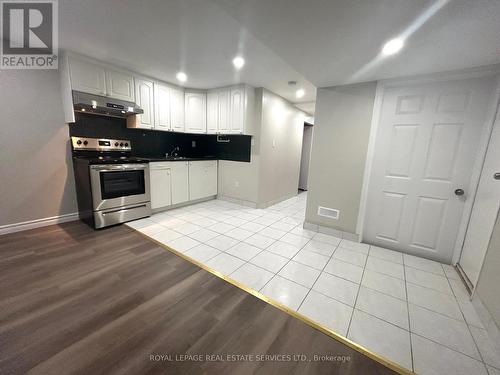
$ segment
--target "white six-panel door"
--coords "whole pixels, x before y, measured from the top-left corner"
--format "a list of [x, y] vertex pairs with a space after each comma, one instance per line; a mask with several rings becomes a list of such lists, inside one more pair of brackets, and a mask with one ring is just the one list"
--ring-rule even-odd
[[[487, 110], [492, 96], [493, 84], [489, 78], [470, 79], [393, 87], [386, 87], [384, 91], [368, 189], [363, 237], [366, 242], [441, 261], [450, 262], [463, 212], [464, 204], [470, 193], [469, 188], [472, 168], [476, 161], [478, 148], [482, 134]], [[464, 195], [455, 195], [455, 189], [464, 189]]]

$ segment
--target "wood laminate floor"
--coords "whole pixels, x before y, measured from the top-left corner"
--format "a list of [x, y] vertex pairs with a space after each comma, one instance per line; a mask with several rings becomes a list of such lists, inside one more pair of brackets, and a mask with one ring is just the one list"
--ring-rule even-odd
[[[117, 226], [96, 232], [79, 221], [0, 236], [0, 374], [157, 374], [317, 374], [393, 374], [392, 370], [229, 283], [177, 256], [125, 226]], [[343, 361], [333, 360], [334, 356], [347, 358]], [[318, 361], [314, 356], [328, 356]]]

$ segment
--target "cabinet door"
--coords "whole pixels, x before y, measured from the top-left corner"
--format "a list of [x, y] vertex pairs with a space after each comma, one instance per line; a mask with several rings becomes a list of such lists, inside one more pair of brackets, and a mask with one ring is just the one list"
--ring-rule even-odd
[[114, 98], [128, 101], [133, 102], [135, 101], [134, 88], [134, 79], [131, 75], [121, 72], [109, 69], [106, 69], [106, 80], [107, 96]]
[[231, 133], [243, 133], [244, 131], [245, 102], [245, 91], [244, 87], [236, 87], [231, 89], [231, 111], [230, 109], [231, 117]]
[[231, 110], [230, 112], [231, 90], [229, 89], [219, 90], [218, 100], [219, 126], [219, 133], [230, 133], [230, 126]]
[[199, 92], [185, 92], [185, 131], [191, 133], [206, 133], [206, 94]]
[[162, 130], [167, 131], [171, 129], [170, 112], [170, 93], [171, 89], [167, 86], [159, 83], [154, 83], [154, 109], [155, 107], [154, 126], [155, 130]]
[[217, 195], [217, 161], [195, 161], [189, 162], [189, 199], [193, 200], [210, 197], [211, 196]]
[[84, 60], [75, 59], [70, 57], [69, 60], [69, 66], [71, 82], [71, 89], [74, 90], [98, 95], [105, 96], [106, 94], [106, 76], [104, 67]]
[[218, 91], [212, 91], [207, 94], [207, 133], [214, 134], [218, 132], [218, 125], [219, 117], [218, 110], [219, 112], [218, 103]]
[[178, 162], [171, 162], [172, 184], [172, 204], [176, 204], [185, 202], [189, 200], [189, 185], [188, 162], [176, 161]]
[[171, 88], [170, 95], [170, 113], [171, 117], [170, 121], [171, 125], [171, 130], [178, 132], [185, 132], [184, 113], [185, 109], [184, 102], [184, 90], [177, 88]]
[[150, 176], [151, 207], [153, 209], [155, 209], [169, 206], [172, 204], [171, 175], [171, 169], [164, 167], [154, 167], [154, 163], [151, 163]]
[[143, 109], [144, 113], [138, 116], [138, 127], [143, 128], [152, 129], [154, 126], [154, 115], [153, 86], [153, 82], [139, 79], [136, 79], [135, 83], [137, 96], [136, 99], [137, 104]]

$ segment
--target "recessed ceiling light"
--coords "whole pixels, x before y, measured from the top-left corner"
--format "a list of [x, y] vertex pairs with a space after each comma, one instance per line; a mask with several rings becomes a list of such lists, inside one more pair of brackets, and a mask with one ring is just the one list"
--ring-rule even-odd
[[183, 72], [178, 72], [176, 75], [177, 80], [181, 82], [186, 82], [187, 80], [187, 75]]
[[296, 98], [301, 98], [305, 95], [305, 91], [302, 89], [298, 89], [296, 92]]
[[396, 38], [389, 41], [384, 45], [382, 50], [382, 54], [388, 56], [388, 55], [392, 55], [399, 52], [403, 47], [404, 43], [403, 39], [399, 38]]
[[240, 56], [238, 56], [233, 59], [233, 64], [235, 67], [235, 68], [239, 70], [240, 69], [244, 66], [245, 62], [244, 58]]

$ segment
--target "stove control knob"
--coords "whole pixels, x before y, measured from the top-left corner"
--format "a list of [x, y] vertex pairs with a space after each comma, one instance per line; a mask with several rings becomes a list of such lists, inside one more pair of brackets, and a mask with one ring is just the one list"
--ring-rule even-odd
[[78, 144], [76, 145], [81, 145], [82, 143], [81, 139], [80, 141], [79, 139], [76, 143]]
[[83, 142], [84, 146], [88, 145], [88, 141], [86, 140]]
[[125, 147], [128, 147], [129, 146], [128, 143], [125, 143]]
[[119, 145], [118, 141], [117, 143], [116, 141], [114, 145], [116, 146], [114, 147], [116, 147], [120, 146]]
[[120, 143], [120, 147], [123, 147], [123, 143]]

